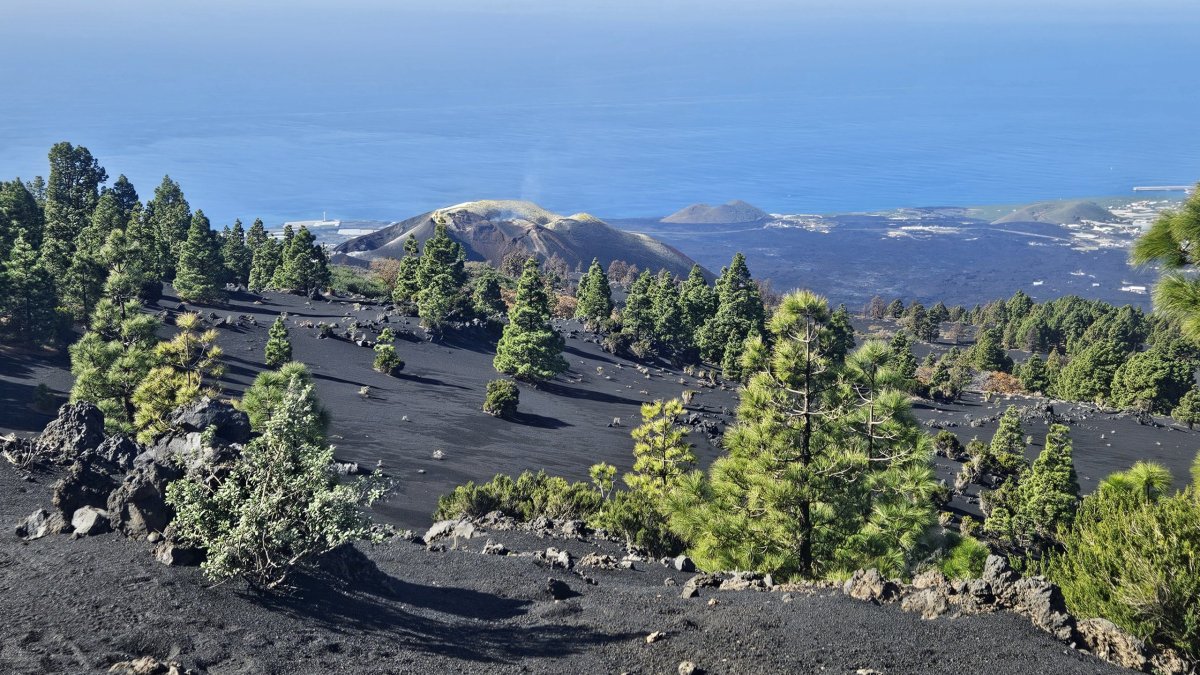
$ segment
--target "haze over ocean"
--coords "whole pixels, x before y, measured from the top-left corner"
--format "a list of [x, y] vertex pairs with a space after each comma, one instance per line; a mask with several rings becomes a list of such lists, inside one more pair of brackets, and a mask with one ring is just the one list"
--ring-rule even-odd
[[125, 172], [147, 199], [165, 171], [181, 182], [188, 198], [218, 225], [262, 216], [267, 222], [319, 217], [399, 219], [442, 205], [479, 198], [526, 198], [558, 212], [588, 211], [607, 217], [662, 215], [692, 202], [742, 199], [775, 212], [826, 212], [907, 206], [997, 203], [1125, 193], [1136, 183], [1191, 183], [1200, 178], [1200, 92], [1193, 79], [1200, 61], [1200, 5], [1156, 0], [1136, 4], [998, 2], [981, 11], [959, 6], [976, 3], [911, 3], [901, 11], [885, 3], [664, 3], [649, 11], [637, 3], [449, 2], [272, 2], [245, 9], [230, 1], [169, 3], [147, 0], [29, 2], [6, 6], [0, 28], [0, 71], [9, 85], [0, 97], [0, 176], [44, 174], [46, 150], [59, 139], [87, 145], [114, 176]]

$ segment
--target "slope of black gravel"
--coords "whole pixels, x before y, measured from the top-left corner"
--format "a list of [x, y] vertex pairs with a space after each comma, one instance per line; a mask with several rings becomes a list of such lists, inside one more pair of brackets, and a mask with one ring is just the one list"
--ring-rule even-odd
[[[698, 392], [689, 410], [708, 415], [713, 422], [731, 422], [736, 400], [735, 391], [697, 386], [698, 380], [670, 367], [639, 372], [635, 363], [604, 352], [575, 322], [562, 322], [571, 371], [537, 388], [522, 384], [520, 414], [515, 421], [496, 420], [480, 410], [487, 381], [499, 376], [493, 369], [494, 340], [477, 332], [441, 343], [427, 341], [414, 318], [391, 318], [392, 330], [410, 330], [414, 337], [397, 341], [397, 350], [407, 365], [397, 378], [372, 371], [373, 351], [342, 340], [316, 338], [316, 329], [301, 326], [352, 318], [365, 322], [378, 317], [382, 308], [345, 299], [313, 302], [293, 295], [267, 294], [259, 304], [256, 296], [240, 294], [223, 307], [188, 307], [221, 317], [251, 315], [258, 325], [219, 328], [219, 343], [226, 352], [225, 396], [237, 397], [261, 370], [268, 327], [281, 312], [288, 312], [294, 356], [312, 369], [318, 394], [333, 416], [331, 435], [339, 460], [358, 462], [366, 470], [379, 465], [398, 480], [392, 497], [375, 508], [379, 519], [415, 529], [427, 526], [438, 496], [467, 481], [485, 481], [495, 474], [538, 470], [586, 481], [588, 466], [602, 460], [625, 470], [632, 464], [630, 427], [637, 423], [642, 401], [678, 396], [687, 388]], [[1189, 480], [1189, 467], [1200, 446], [1200, 431], [1189, 431], [1160, 416], [1156, 425], [1142, 425], [1132, 416], [1107, 414], [1085, 406], [1025, 397], [986, 400], [972, 392], [954, 404], [915, 403], [914, 414], [933, 431], [945, 426], [965, 443], [975, 437], [987, 442], [996, 429], [994, 419], [1010, 404], [1031, 408], [1054, 405], [1057, 415], [1070, 417], [1075, 461], [1082, 489], [1089, 492], [1100, 479], [1139, 460], [1159, 461], [1173, 471], [1178, 486]], [[0, 349], [0, 433], [36, 434], [54, 415], [29, 407], [36, 386], [43, 382], [64, 401], [72, 380], [65, 354]], [[1026, 425], [1031, 461], [1040, 451], [1049, 423], [1040, 419]], [[700, 433], [691, 433], [701, 465], [706, 466], [720, 451]], [[870, 334], [895, 328], [891, 321], [856, 321], [859, 331]], [[939, 475], [951, 484], [960, 464], [938, 459]], [[961, 512], [978, 514], [978, 504], [957, 496], [952, 506]], [[169, 290], [155, 308], [175, 311], [180, 303]], [[921, 359], [931, 346], [919, 344], [915, 350]], [[362, 386], [370, 386], [370, 398], [358, 395]], [[940, 344], [931, 348], [944, 352], [950, 345]], [[618, 417], [623, 426], [609, 426]]]
[[[676, 673], [680, 661], [689, 660], [710, 673], [855, 673], [865, 668], [884, 673], [1117, 673], [1121, 670], [1063, 646], [1019, 616], [1003, 613], [925, 621], [894, 606], [880, 607], [843, 598], [839, 592], [798, 593], [787, 603], [781, 593], [708, 591], [685, 601], [667, 577], [681, 583], [690, 576], [653, 563], [639, 564], [634, 571], [587, 571], [598, 583], [589, 586], [572, 573], [538, 566], [530, 557], [481, 556], [483, 537], [460, 542], [466, 549], [435, 553], [400, 539], [360, 549], [362, 556], [340, 570], [338, 579], [302, 578], [291, 597], [263, 597], [234, 582], [212, 588], [195, 568], [165, 567], [151, 557], [148, 544], [112, 534], [76, 539], [60, 534], [25, 543], [8, 531], [0, 537], [0, 673], [100, 673], [116, 662], [142, 656], [176, 660], [188, 667], [214, 673], [486, 673], [515, 672]], [[50, 474], [26, 482], [8, 463], [0, 462], [0, 519], [7, 527], [49, 501]], [[598, 547], [616, 555], [611, 545], [541, 539], [525, 533], [499, 532], [490, 535], [517, 552], [553, 546], [570, 549], [577, 557]], [[550, 577], [564, 581], [579, 595], [556, 603], [541, 592]], [[666, 637], [648, 645], [646, 635], [662, 630]]]
[[[279, 314], [287, 312], [294, 359], [305, 363], [313, 373], [317, 393], [334, 419], [329, 434], [339, 460], [359, 463], [364, 470], [379, 467], [398, 480], [391, 499], [375, 508], [380, 519], [407, 527], [427, 527], [438, 496], [467, 481], [489, 480], [494, 474], [538, 470], [586, 481], [589, 466], [604, 460], [625, 471], [632, 465], [631, 427], [639, 424], [641, 402], [679, 396], [685, 388], [699, 392], [688, 410], [727, 421], [736, 403], [733, 391], [698, 386], [696, 379], [668, 366], [639, 373], [635, 363], [604, 352], [576, 322], [561, 322], [571, 371], [537, 387], [520, 384], [520, 413], [514, 421], [495, 419], [481, 411], [487, 381], [501, 376], [492, 367], [495, 338], [478, 332], [440, 342], [427, 341], [415, 318], [390, 317], [392, 331], [410, 331], [414, 336], [396, 341], [397, 351], [407, 366], [394, 378], [373, 371], [374, 351], [340, 339], [318, 339], [315, 324], [352, 318], [365, 323], [378, 317], [384, 308], [342, 299], [310, 301], [300, 296], [272, 293], [262, 297], [238, 293], [225, 306], [186, 306], [190, 309], [223, 317], [252, 316], [258, 325], [219, 327], [219, 344], [225, 352], [226, 373], [221, 382], [224, 396], [237, 397], [265, 367], [262, 360], [268, 329]], [[29, 410], [35, 386], [44, 381], [64, 402], [71, 386], [68, 360], [60, 354], [0, 351], [0, 419], [0, 433], [36, 434], [54, 417]], [[706, 465], [719, 451], [698, 431], [690, 436], [701, 462]], [[180, 304], [170, 288], [153, 309], [175, 312]], [[371, 388], [367, 399], [358, 393], [363, 386]], [[610, 426], [619, 417], [622, 426]]]

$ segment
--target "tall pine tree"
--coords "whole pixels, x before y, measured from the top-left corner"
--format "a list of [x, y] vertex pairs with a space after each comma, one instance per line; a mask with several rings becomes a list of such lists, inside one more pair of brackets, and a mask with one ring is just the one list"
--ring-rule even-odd
[[217, 242], [208, 220], [199, 209], [192, 218], [186, 241], [181, 249], [174, 285], [181, 299], [194, 302], [211, 302], [223, 300], [225, 296], [222, 277], [223, 273]]
[[497, 371], [527, 381], [545, 380], [567, 370], [569, 366], [562, 355], [565, 344], [564, 338], [549, 324], [550, 314], [549, 301], [536, 258], [530, 258], [526, 262], [517, 287], [515, 302], [509, 313], [509, 320], [497, 345], [494, 366]]
[[146, 205], [146, 216], [149, 227], [154, 231], [157, 247], [156, 264], [158, 277], [169, 282], [174, 278], [183, 247], [188, 237], [192, 216], [190, 207], [179, 184], [165, 175], [160, 185], [155, 189], [154, 196]]
[[577, 292], [576, 318], [581, 319], [589, 330], [596, 330], [602, 327], [609, 319], [614, 308], [608, 276], [603, 267], [599, 264], [598, 259], [593, 259], [587, 273], [581, 278]]
[[766, 369], [753, 375], [741, 398], [737, 424], [725, 436], [726, 453], [713, 464], [707, 476], [699, 472], [689, 475], [671, 498], [673, 527], [691, 541], [691, 552], [702, 568], [758, 570], [784, 578], [819, 578], [864, 567], [876, 567], [886, 574], [899, 574], [919, 557], [921, 536], [936, 522], [931, 496], [937, 486], [928, 460], [931, 444], [910, 413], [906, 396], [891, 387], [899, 379], [890, 366], [891, 353], [881, 344], [869, 343], [839, 367], [828, 351], [829, 310], [826, 300], [807, 291], [786, 296], [770, 322], [772, 353]]
[[252, 252], [247, 244], [244, 230], [240, 220], [235, 220], [233, 227], [223, 236], [221, 244], [221, 257], [225, 271], [225, 281], [237, 285], [248, 285], [252, 262]]

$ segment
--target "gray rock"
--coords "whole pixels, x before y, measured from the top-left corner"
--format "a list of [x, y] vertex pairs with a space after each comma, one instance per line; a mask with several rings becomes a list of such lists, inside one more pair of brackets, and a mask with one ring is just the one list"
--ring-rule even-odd
[[1142, 642], [1107, 619], [1099, 618], [1080, 620], [1077, 627], [1082, 644], [1095, 655], [1113, 664], [1138, 671], [1145, 671], [1150, 663], [1150, 654]]
[[947, 581], [945, 575], [939, 570], [935, 569], [931, 569], [914, 576], [912, 584], [915, 589], [923, 589], [947, 585]]
[[685, 584], [682, 591], [680, 595], [682, 599], [689, 599], [693, 598], [698, 597], [700, 593], [697, 587]]
[[39, 453], [57, 462], [66, 463], [74, 461], [85, 452], [97, 448], [104, 440], [104, 416], [97, 407], [88, 402], [66, 403], [59, 409], [57, 417], [49, 423], [35, 441], [35, 445]]
[[68, 527], [59, 514], [50, 512], [45, 509], [38, 509], [15, 527], [16, 536], [26, 540], [34, 540], [52, 534], [62, 533]]
[[878, 603], [892, 602], [900, 598], [900, 588], [895, 582], [885, 579], [875, 567], [867, 570], [858, 570], [845, 583], [843, 587], [843, 593], [848, 596], [860, 600]]
[[694, 572], [696, 569], [694, 562], [687, 556], [682, 554], [673, 559], [673, 565], [676, 570], [683, 572]]
[[929, 620], [943, 615], [950, 611], [951, 603], [947, 591], [947, 587], [939, 585], [923, 588], [904, 597], [901, 602], [901, 610], [908, 612], [919, 613], [923, 619]]
[[110, 494], [107, 503], [111, 527], [131, 537], [144, 538], [151, 532], [164, 530], [175, 515], [173, 510], [165, 501], [166, 486], [171, 481], [181, 477], [183, 472], [173, 467], [155, 462], [150, 462], [136, 468], [127, 476], [122, 484]]
[[109, 469], [111, 473], [126, 472], [133, 468], [134, 459], [142, 452], [142, 448], [133, 440], [121, 434], [116, 434], [106, 438], [94, 451], [85, 455], [99, 468]]
[[544, 592], [554, 600], [563, 600], [577, 595], [566, 583], [560, 580], [552, 578], [548, 578], [547, 584]]
[[1020, 577], [1009, 565], [1005, 557], [997, 555], [989, 555], [986, 560], [984, 571], [980, 579], [988, 582], [996, 596], [1005, 597], [1008, 587]]
[[243, 444], [249, 441], [251, 436], [251, 429], [248, 416], [228, 403], [214, 400], [208, 397], [203, 397], [174, 411], [168, 420], [169, 425], [174, 428], [189, 432], [202, 432], [211, 426], [216, 427], [216, 436], [229, 443]]
[[71, 524], [76, 535], [88, 536], [106, 533], [110, 530], [108, 512], [93, 506], [83, 506], [75, 511], [72, 517]]
[[155, 548], [154, 555], [159, 562], [169, 566], [195, 566], [201, 563], [204, 557], [202, 551], [193, 548], [185, 547], [170, 541], [164, 541]]
[[65, 476], [54, 484], [52, 494], [52, 504], [64, 521], [70, 520], [75, 511], [85, 506], [105, 508], [110, 494], [118, 485], [105, 474], [95, 468], [94, 464], [77, 461], [71, 465]]
[[701, 668], [697, 666], [693, 661], [681, 661], [677, 669], [678, 675], [703, 675], [705, 671]]
[[427, 546], [435, 545], [440, 539], [452, 539], [456, 548], [459, 539], [469, 539], [476, 535], [476, 529], [473, 523], [465, 519], [447, 520], [439, 521], [429, 528], [422, 538]]
[[509, 552], [505, 545], [501, 543], [495, 542], [489, 539], [485, 544], [481, 552], [486, 555], [497, 555], [504, 556], [509, 554]]
[[1068, 611], [1061, 590], [1054, 584], [1041, 577], [1025, 577], [1019, 579], [1010, 586], [1008, 594], [1000, 597], [1005, 600], [1014, 611], [1027, 617], [1038, 627], [1064, 642], [1072, 642], [1075, 635], [1075, 621]]

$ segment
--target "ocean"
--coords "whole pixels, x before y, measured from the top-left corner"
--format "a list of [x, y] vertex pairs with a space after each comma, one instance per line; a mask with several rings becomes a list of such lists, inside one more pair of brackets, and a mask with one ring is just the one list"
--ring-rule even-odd
[[664, 215], [690, 203], [741, 199], [775, 213], [828, 213], [910, 206], [991, 204], [1128, 193], [1135, 184], [1187, 184], [1200, 179], [1200, 90], [1192, 80], [1200, 63], [1200, 5], [1154, 0], [1133, 6], [1099, 3], [959, 3], [707, 3], [377, 2], [246, 2], [66, 1], [7, 7], [0, 31], [0, 175], [28, 178], [45, 171], [45, 152], [63, 139], [88, 146], [112, 175], [127, 174], [145, 199], [166, 172], [216, 224], [261, 217], [270, 224], [299, 218], [400, 219], [440, 206], [481, 198], [527, 198], [561, 214], [585, 211], [609, 218]]

